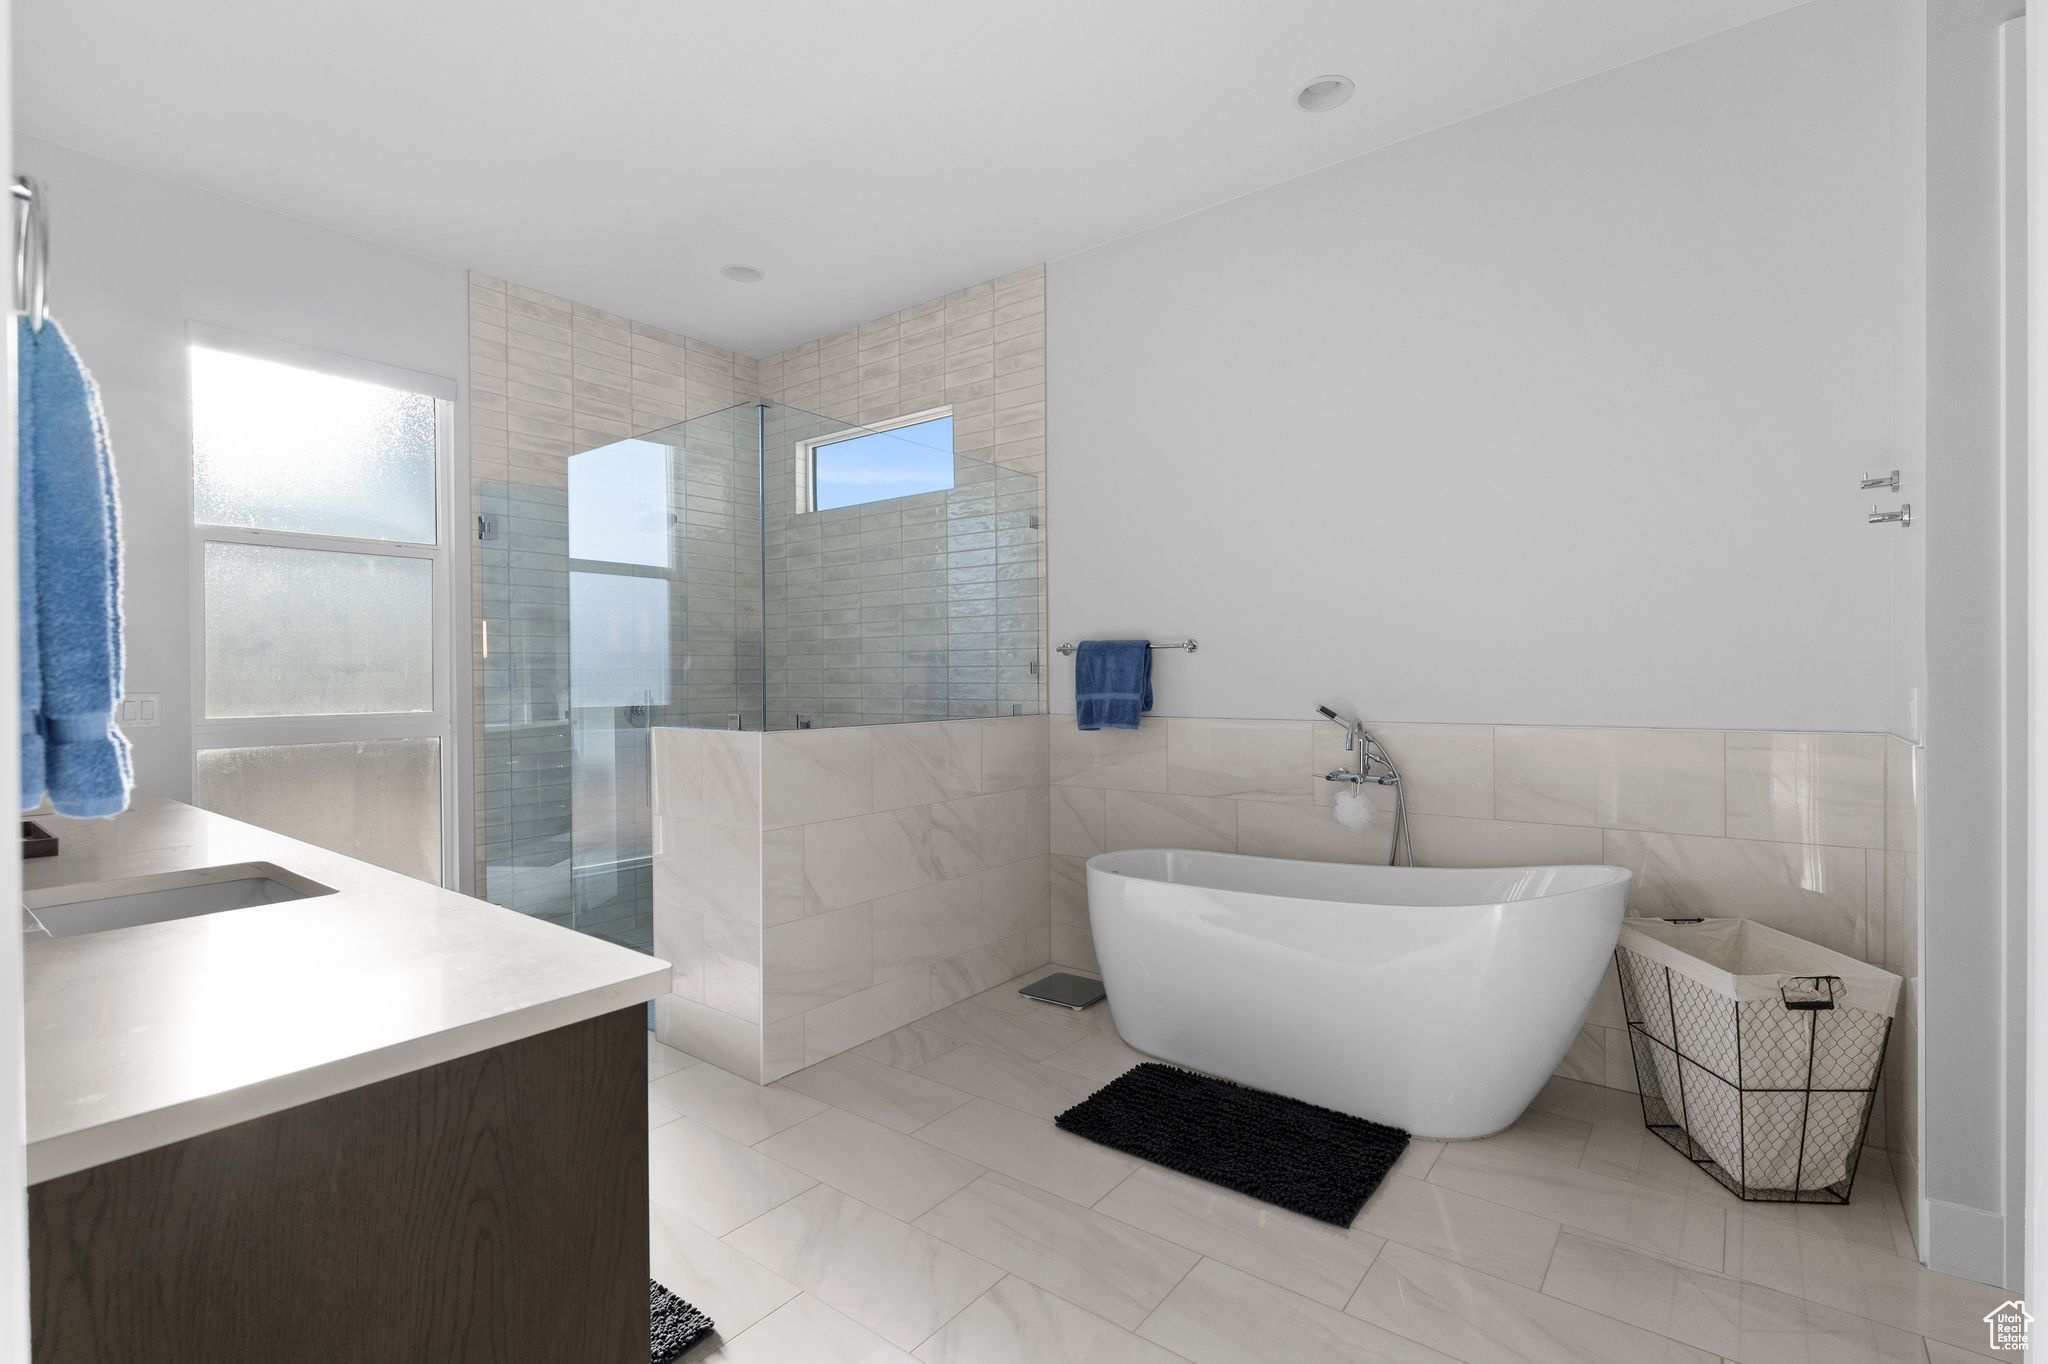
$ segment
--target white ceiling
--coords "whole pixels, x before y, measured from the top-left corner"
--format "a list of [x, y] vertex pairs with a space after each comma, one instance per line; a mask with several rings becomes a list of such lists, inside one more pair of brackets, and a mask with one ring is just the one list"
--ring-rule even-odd
[[[413, 0], [16, 0], [17, 126], [21, 131], [353, 234], [498, 275], [757, 355], [1031, 263], [1061, 256], [1794, 5], [1794, 0]], [[1336, 113], [1306, 116], [1291, 104], [1297, 85], [1325, 72], [1352, 75], [1359, 93]], [[735, 260], [765, 268], [765, 282], [735, 285], [717, 272]]]

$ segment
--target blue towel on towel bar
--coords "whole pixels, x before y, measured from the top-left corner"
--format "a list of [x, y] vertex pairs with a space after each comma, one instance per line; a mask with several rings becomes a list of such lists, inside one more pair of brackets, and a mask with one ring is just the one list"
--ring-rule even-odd
[[1142, 715], [1151, 709], [1151, 647], [1147, 640], [1090, 641], [1078, 644], [1075, 666], [1076, 718], [1079, 730], [1090, 731], [1104, 728], [1137, 729]]
[[122, 689], [120, 525], [114, 471], [97, 389], [55, 320], [47, 320], [39, 332], [24, 318], [18, 320], [18, 481], [22, 776], [22, 809], [35, 809], [47, 795], [57, 813], [105, 817], [125, 810], [133, 777], [129, 748], [113, 722]]

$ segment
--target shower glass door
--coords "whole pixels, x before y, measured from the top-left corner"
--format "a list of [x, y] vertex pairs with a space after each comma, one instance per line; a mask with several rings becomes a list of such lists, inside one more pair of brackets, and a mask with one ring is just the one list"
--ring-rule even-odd
[[728, 725], [733, 715], [758, 728], [762, 708], [758, 407], [749, 405], [569, 456], [559, 483], [490, 483], [480, 487], [483, 720], [480, 772], [480, 892], [491, 901], [642, 950], [652, 945], [650, 729], [664, 725]]
[[651, 729], [664, 726], [779, 729], [1037, 713], [1041, 707], [1039, 492], [1034, 476], [954, 454], [951, 414], [917, 414], [879, 430], [775, 404], [749, 403], [567, 457], [558, 479], [480, 485], [480, 893], [490, 901], [646, 951], [652, 944]]

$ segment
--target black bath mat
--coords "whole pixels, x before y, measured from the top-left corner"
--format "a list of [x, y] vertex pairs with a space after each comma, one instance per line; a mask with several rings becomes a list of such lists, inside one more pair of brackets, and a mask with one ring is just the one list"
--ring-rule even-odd
[[1408, 1145], [1409, 1133], [1303, 1102], [1157, 1063], [1145, 1062], [1057, 1117], [1056, 1126], [1108, 1147], [1334, 1225], [1347, 1227]]
[[651, 1364], [669, 1364], [714, 1330], [714, 1323], [702, 1312], [654, 1280], [650, 1279]]

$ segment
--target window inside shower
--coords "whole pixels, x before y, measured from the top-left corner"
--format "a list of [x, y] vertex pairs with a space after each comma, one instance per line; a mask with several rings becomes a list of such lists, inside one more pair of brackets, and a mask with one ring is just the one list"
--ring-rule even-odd
[[927, 412], [887, 426], [863, 427], [778, 404], [748, 403], [570, 456], [560, 478], [479, 484], [480, 662], [479, 893], [492, 901], [648, 951], [652, 944], [650, 729], [663, 726], [783, 729], [1040, 713], [1042, 705], [1038, 478], [954, 453], [950, 411]]

